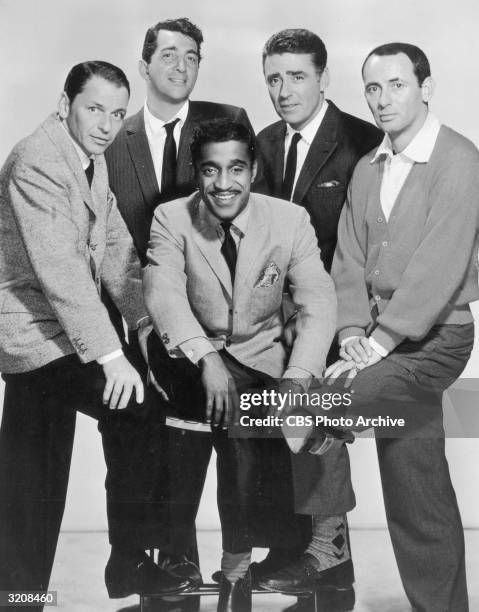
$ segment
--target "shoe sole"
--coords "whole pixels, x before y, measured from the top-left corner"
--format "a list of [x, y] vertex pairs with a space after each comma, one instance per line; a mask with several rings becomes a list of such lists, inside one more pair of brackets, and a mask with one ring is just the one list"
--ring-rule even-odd
[[190, 584], [186, 583], [185, 587], [176, 588], [173, 590], [167, 590], [159, 592], [154, 593], [140, 592], [132, 590], [126, 590], [119, 586], [107, 586], [107, 591], [110, 599], [118, 599], [127, 597], [131, 595], [156, 596], [161, 596], [180, 595], [191, 590], [193, 590]]

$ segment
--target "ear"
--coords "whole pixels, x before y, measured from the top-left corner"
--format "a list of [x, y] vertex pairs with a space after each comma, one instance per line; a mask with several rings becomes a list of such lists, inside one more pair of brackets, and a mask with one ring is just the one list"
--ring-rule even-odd
[[326, 66], [321, 74], [319, 81], [320, 83], [321, 91], [324, 92], [325, 90], [329, 85], [330, 79], [329, 70], [327, 66]]
[[70, 102], [66, 92], [62, 92], [58, 103], [58, 113], [61, 119], [64, 120], [68, 117], [70, 108]]
[[142, 59], [140, 59], [138, 64], [138, 68], [140, 76], [146, 81], [148, 81], [150, 77], [149, 76], [149, 65]]
[[421, 86], [423, 102], [428, 103], [431, 99], [433, 95], [435, 87], [435, 83], [433, 79], [429, 75], [423, 82]]
[[251, 179], [251, 183], [253, 183], [256, 177], [258, 169], [258, 164], [256, 160], [255, 160], [252, 165]]

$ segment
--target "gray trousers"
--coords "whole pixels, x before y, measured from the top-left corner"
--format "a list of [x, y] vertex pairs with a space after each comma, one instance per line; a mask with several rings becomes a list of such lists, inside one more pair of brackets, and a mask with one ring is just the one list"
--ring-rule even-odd
[[[464, 325], [442, 325], [433, 327], [421, 341], [405, 341], [386, 358], [374, 365], [359, 372], [350, 389], [353, 399], [351, 405], [335, 407], [325, 410], [317, 406], [310, 406], [305, 409], [314, 416], [344, 417], [355, 420], [359, 414], [366, 416], [405, 416], [406, 427], [376, 429], [376, 443], [388, 526], [402, 582], [413, 609], [418, 612], [466, 612], [468, 608], [463, 532], [461, 520], [445, 454], [445, 444], [442, 417], [442, 392], [458, 378], [466, 365], [473, 346], [474, 328], [472, 323]], [[319, 393], [345, 392], [343, 379], [333, 385], [320, 387]], [[308, 504], [313, 510], [318, 492], [312, 487]]]

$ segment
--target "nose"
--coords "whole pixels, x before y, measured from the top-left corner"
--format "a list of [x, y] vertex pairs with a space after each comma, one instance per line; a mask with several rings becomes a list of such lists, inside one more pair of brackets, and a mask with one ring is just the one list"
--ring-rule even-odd
[[104, 133], [107, 134], [111, 131], [112, 123], [109, 113], [103, 113], [101, 117], [100, 121], [98, 125], [99, 129]]
[[279, 97], [282, 101], [283, 100], [289, 97], [290, 94], [289, 87], [286, 81], [282, 81], [279, 92]]
[[185, 58], [183, 57], [178, 57], [177, 60], [175, 68], [177, 70], [180, 72], [185, 72], [186, 70], [186, 65]]
[[390, 104], [390, 94], [388, 88], [382, 88], [378, 100], [378, 107], [383, 110], [386, 106]]
[[223, 191], [228, 190], [231, 185], [231, 177], [230, 177], [228, 172], [224, 171], [220, 171], [216, 176], [214, 185], [216, 189], [221, 190]]

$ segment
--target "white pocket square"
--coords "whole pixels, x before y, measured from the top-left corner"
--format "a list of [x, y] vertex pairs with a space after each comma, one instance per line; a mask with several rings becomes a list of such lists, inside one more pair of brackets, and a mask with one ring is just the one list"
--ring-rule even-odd
[[335, 180], [330, 180], [332, 181], [328, 181], [318, 184], [318, 187], [323, 188], [330, 188], [340, 186], [341, 184], [339, 181]]
[[276, 263], [272, 260], [262, 272], [260, 277], [255, 286], [255, 288], [262, 287], [270, 287], [279, 280], [280, 274], [280, 270]]

